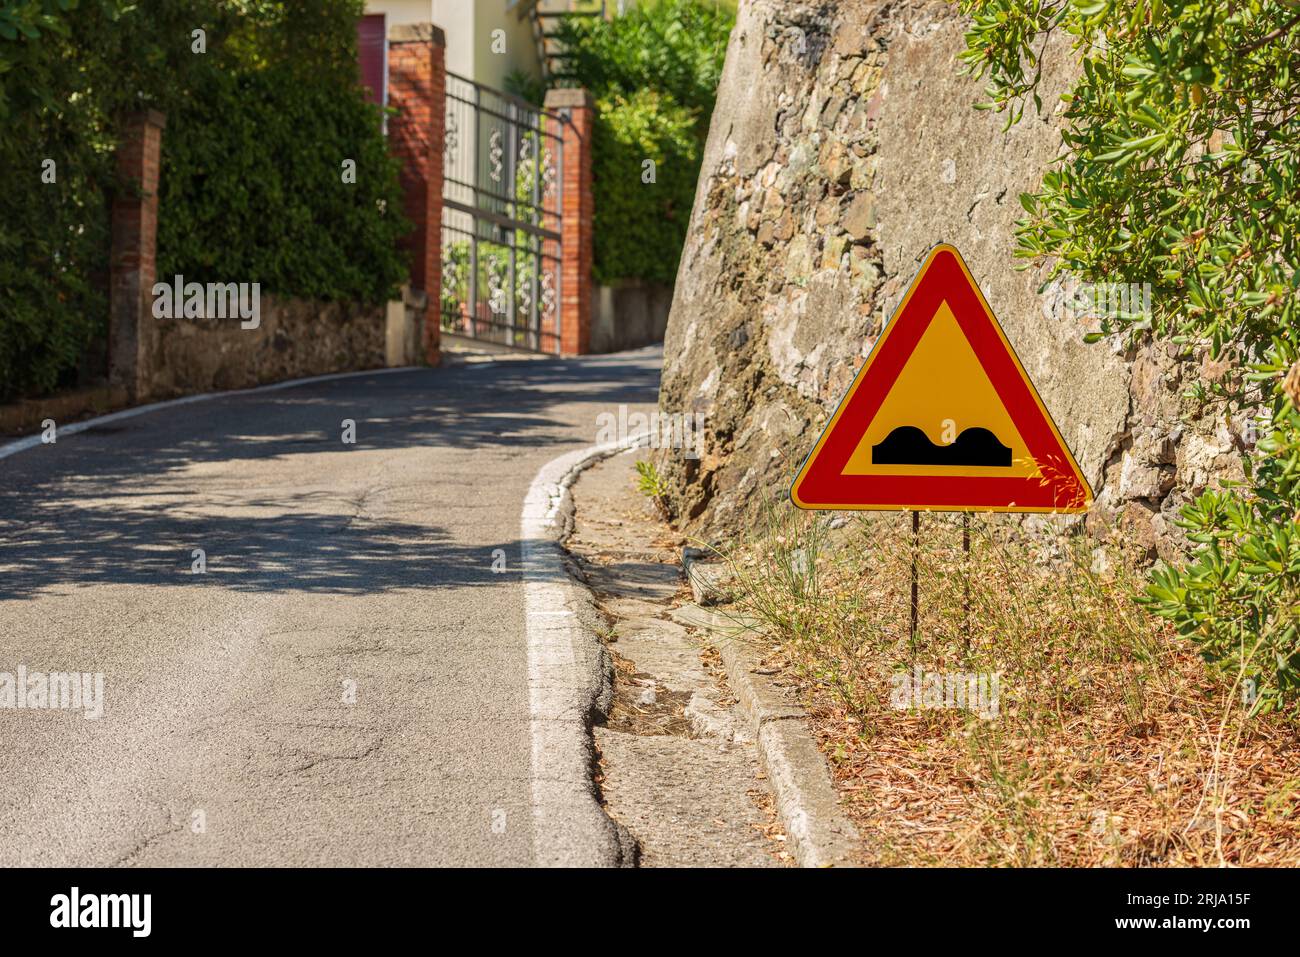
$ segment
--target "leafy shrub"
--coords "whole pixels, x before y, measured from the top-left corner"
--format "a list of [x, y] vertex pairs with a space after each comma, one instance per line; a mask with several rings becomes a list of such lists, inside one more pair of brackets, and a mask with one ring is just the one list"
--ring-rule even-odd
[[[691, 211], [701, 158], [701, 143], [695, 135], [695, 117], [691, 110], [676, 104], [670, 96], [647, 89], [627, 97], [617, 94], [597, 101], [593, 165], [596, 184], [594, 274], [599, 282], [635, 277], [662, 283], [673, 283]], [[654, 162], [654, 184], [644, 183], [645, 160]]]
[[638, 491], [653, 502], [661, 515], [667, 517], [666, 505], [669, 488], [667, 481], [663, 478], [652, 461], [642, 460], [635, 464]]
[[[709, 123], [734, 14], [724, 6], [705, 0], [661, 0], [638, 6], [608, 21], [596, 17], [564, 20], [558, 34], [569, 57], [566, 81], [589, 89], [599, 106], [594, 144], [595, 258], [594, 272], [598, 281], [638, 278], [672, 283], [685, 237]], [[642, 183], [643, 162], [648, 158], [656, 161], [655, 184]]]
[[1300, 48], [1294, 43], [1300, 15], [1293, 5], [1263, 0], [1227, 5], [1205, 0], [1077, 2], [1058, 0], [963, 0], [973, 19], [963, 57], [974, 73], [990, 76], [988, 108], [1006, 111], [1013, 123], [1032, 96], [1037, 102], [1042, 52], [1051, 33], [1070, 35], [1084, 71], [1065, 103], [1067, 154], [1044, 178], [1040, 191], [1020, 198], [1029, 216], [1019, 223], [1019, 254], [1091, 280], [1153, 283], [1152, 317], [1113, 316], [1092, 339], [1114, 332], [1152, 336], [1235, 360], [1234, 373], [1200, 391], [1225, 408], [1267, 420], [1250, 466], [1248, 487], [1209, 493], [1184, 511], [1184, 523], [1197, 547], [1190, 565], [1157, 571], [1146, 599], [1150, 608], [1200, 644], [1206, 656], [1246, 678], [1259, 678], [1257, 707], [1268, 709], [1295, 698], [1300, 554], [1294, 531], [1300, 508], [1300, 379], [1297, 292], [1300, 281], [1300, 105], [1294, 94]]
[[[263, 291], [326, 300], [354, 300], [374, 303], [394, 298], [405, 271], [396, 241], [410, 228], [403, 215], [395, 161], [388, 154], [380, 131], [380, 113], [348, 85], [297, 82], [293, 68], [275, 67], [213, 75], [165, 131], [159, 231], [159, 276], [182, 274], [200, 280], [261, 282]], [[356, 162], [356, 183], [342, 182], [343, 160]]]
[[503, 82], [504, 90], [538, 107], [543, 105], [546, 91], [544, 82], [531, 73], [518, 69], [514, 69], [507, 74]]

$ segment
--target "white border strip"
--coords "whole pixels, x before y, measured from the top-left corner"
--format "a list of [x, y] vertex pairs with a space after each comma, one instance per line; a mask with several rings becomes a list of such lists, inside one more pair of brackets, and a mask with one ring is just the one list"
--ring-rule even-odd
[[[156, 411], [208, 400], [276, 391], [316, 383], [370, 375], [418, 371], [424, 368], [418, 365], [338, 373], [284, 381], [245, 389], [200, 394], [138, 406], [58, 427], [58, 437], [75, 434], [90, 428]], [[40, 433], [0, 446], [0, 460], [17, 453], [42, 444]]]
[[559, 457], [542, 466], [528, 489], [521, 516], [522, 558], [528, 662], [534, 857], [537, 866], [609, 866], [621, 863], [617, 829], [597, 800], [591, 770], [594, 751], [588, 720], [603, 678], [591, 665], [600, 660], [597, 639], [584, 630], [578, 611], [582, 599], [564, 567], [562, 543], [572, 527], [571, 486], [583, 470], [609, 456], [648, 444], [649, 431], [624, 440], [584, 448]]

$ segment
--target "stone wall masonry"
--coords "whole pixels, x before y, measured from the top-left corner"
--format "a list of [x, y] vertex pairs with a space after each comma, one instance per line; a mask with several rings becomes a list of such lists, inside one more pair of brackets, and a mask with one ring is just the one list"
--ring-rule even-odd
[[[665, 454], [660, 464], [675, 488], [673, 506], [689, 530], [740, 528], [767, 492], [780, 498], [932, 245], [945, 241], [959, 248], [1099, 498], [1087, 521], [1096, 532], [1118, 525], [1150, 555], [1175, 556], [1184, 543], [1173, 523], [1180, 506], [1208, 485], [1241, 476], [1242, 428], [1193, 407], [1182, 393], [1201, 370], [1198, 354], [1179, 355], [1164, 344], [1084, 343], [1081, 320], [1045, 307], [1046, 266], [1017, 271], [1014, 233], [1019, 193], [1033, 191], [1061, 145], [1059, 112], [1036, 117], [1032, 104], [1021, 123], [1004, 132], [1005, 116], [974, 110], [984, 84], [958, 72], [965, 22], [944, 2], [743, 0], [730, 43], [666, 335], [661, 408], [707, 414], [705, 453], [697, 462]], [[1049, 45], [1042, 94], [1048, 112], [1077, 75], [1067, 42]]]
[[156, 319], [156, 339], [150, 365], [154, 371], [151, 398], [163, 398], [210, 391], [244, 388], [277, 381], [345, 371], [381, 368], [387, 365], [386, 305], [364, 306], [347, 303], [324, 303], [262, 295], [259, 326], [245, 330], [238, 319]]

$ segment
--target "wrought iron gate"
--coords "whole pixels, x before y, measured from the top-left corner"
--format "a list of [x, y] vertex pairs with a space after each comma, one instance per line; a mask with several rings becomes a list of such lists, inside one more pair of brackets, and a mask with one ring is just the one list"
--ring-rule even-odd
[[560, 287], [563, 118], [511, 95], [447, 73], [442, 253], [441, 323], [444, 330], [489, 342], [535, 351], [559, 353], [560, 343], [558, 323]]

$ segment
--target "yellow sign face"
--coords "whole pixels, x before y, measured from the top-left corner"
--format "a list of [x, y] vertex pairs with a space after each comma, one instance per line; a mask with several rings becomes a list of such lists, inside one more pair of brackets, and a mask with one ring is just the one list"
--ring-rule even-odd
[[966, 428], [985, 428], [1011, 449], [1011, 468], [1002, 474], [1028, 477], [1034, 470], [1027, 446], [945, 301], [922, 335], [914, 351], [844, 469], [845, 474], [946, 475], [980, 476], [989, 473], [986, 466], [923, 464], [872, 464], [872, 447], [884, 442], [893, 430], [892, 424], [915, 424], [936, 447], [951, 447]]

